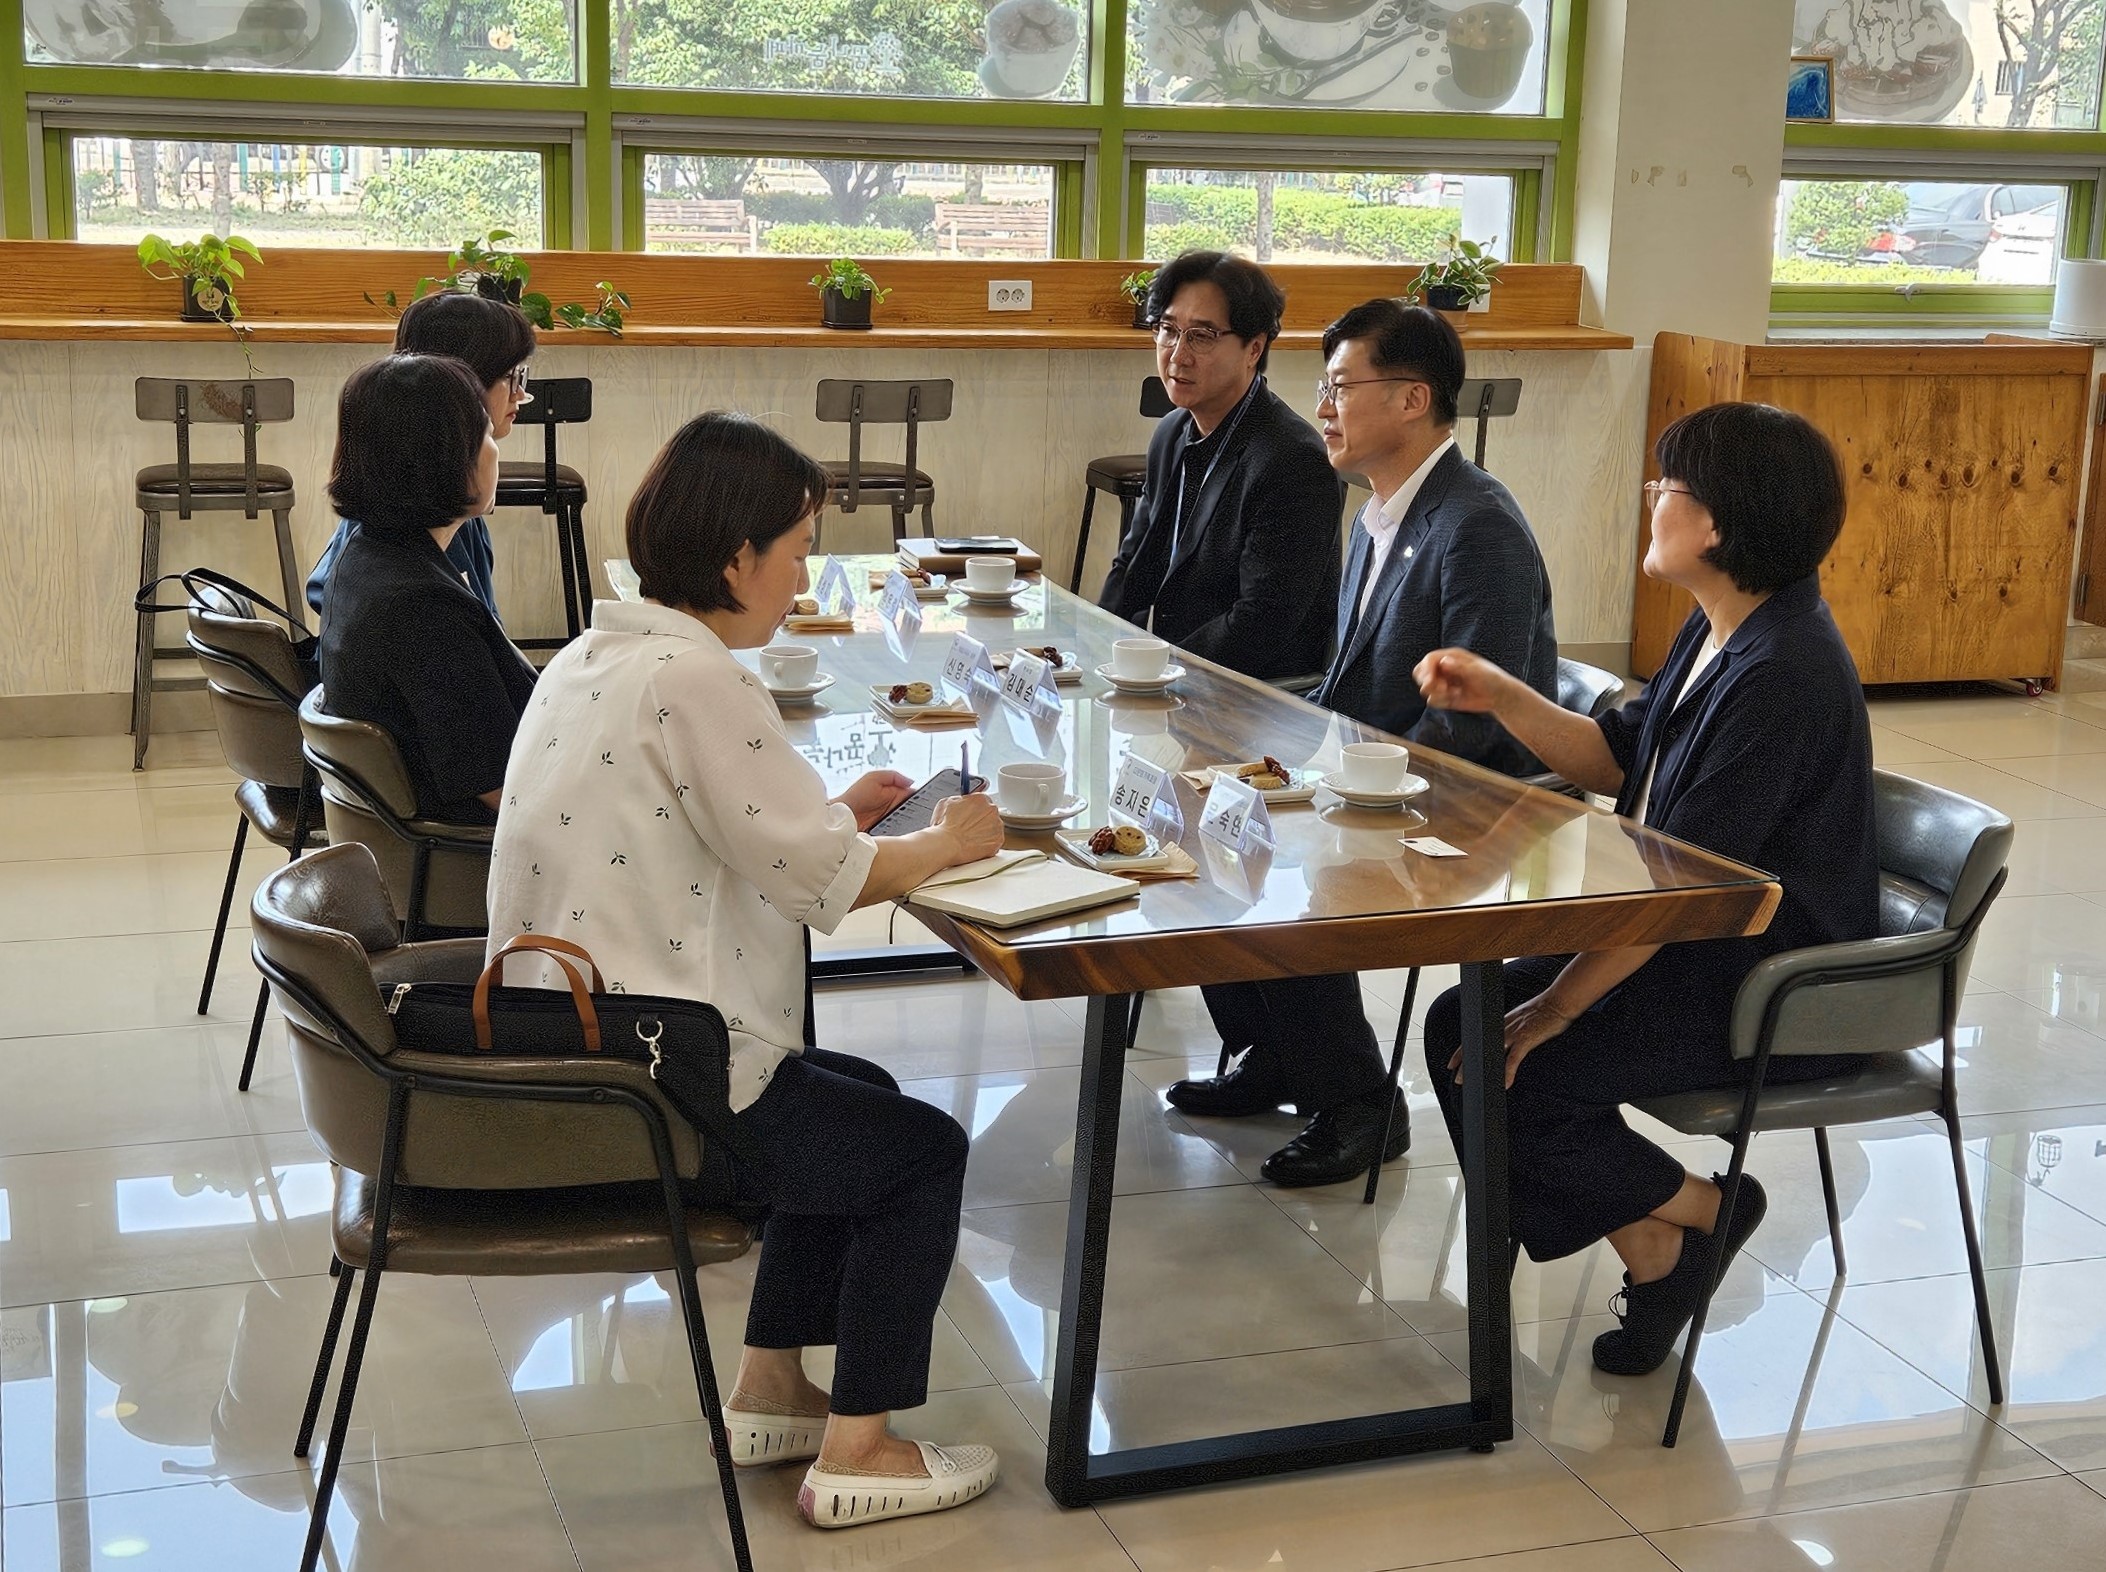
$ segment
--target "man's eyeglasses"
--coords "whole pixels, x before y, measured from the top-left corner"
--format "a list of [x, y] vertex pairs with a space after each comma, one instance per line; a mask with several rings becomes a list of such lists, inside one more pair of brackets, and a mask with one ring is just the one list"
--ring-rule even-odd
[[1227, 334], [1224, 330], [1205, 324], [1196, 324], [1183, 328], [1160, 320], [1154, 327], [1155, 342], [1162, 348], [1174, 354], [1181, 343], [1195, 355], [1203, 355], [1216, 346]]
[[1686, 487], [1673, 485], [1665, 481], [1651, 481], [1644, 483], [1642, 489], [1649, 502], [1656, 505], [1666, 496], [1672, 494], [1694, 494]]
[[1316, 386], [1317, 404], [1321, 406], [1327, 403], [1336, 404], [1341, 401], [1345, 390], [1356, 386], [1380, 383], [1423, 383], [1424, 379], [1413, 377], [1380, 377], [1346, 381], [1320, 380]]

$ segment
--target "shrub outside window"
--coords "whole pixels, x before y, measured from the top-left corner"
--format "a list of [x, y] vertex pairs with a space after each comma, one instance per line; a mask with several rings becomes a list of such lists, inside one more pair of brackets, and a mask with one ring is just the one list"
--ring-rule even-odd
[[1006, 165], [662, 153], [652, 153], [643, 161], [646, 250], [724, 254], [936, 258], [1050, 258], [1054, 253], [1054, 166]]
[[1511, 175], [1389, 171], [1343, 173], [1193, 169], [1149, 169], [1146, 178], [1145, 256], [1160, 260], [1190, 249], [1231, 249], [1262, 262], [1425, 262], [1435, 255], [1445, 237], [1456, 235], [1487, 245], [1504, 260], [1509, 253], [1515, 185]]
[[315, 72], [354, 77], [547, 82], [577, 81], [574, 0], [270, 0], [160, 0], [153, 4], [107, 4], [92, 0], [23, 0], [25, 47], [28, 63], [230, 71]]
[[143, 234], [236, 233], [264, 246], [448, 248], [468, 235], [510, 228], [524, 249], [543, 244], [542, 155], [531, 150], [158, 140], [81, 134], [72, 139], [76, 237], [84, 241], [135, 243]]

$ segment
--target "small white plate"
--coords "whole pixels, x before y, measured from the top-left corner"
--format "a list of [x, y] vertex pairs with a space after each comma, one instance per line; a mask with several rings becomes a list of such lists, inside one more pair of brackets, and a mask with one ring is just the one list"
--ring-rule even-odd
[[[1320, 772], [1308, 768], [1289, 767], [1287, 773], [1288, 786], [1260, 791], [1261, 796], [1268, 805], [1282, 805], [1311, 801], [1323, 779]], [[1209, 773], [1215, 777], [1225, 776], [1235, 779], [1234, 767], [1214, 766]]]
[[1153, 694], [1162, 692], [1186, 675], [1186, 669], [1173, 663], [1155, 678], [1129, 678], [1116, 674], [1110, 662], [1095, 667], [1095, 672], [1120, 692], [1140, 694]]
[[1322, 776], [1322, 785], [1349, 805], [1366, 808], [1393, 808], [1430, 790], [1430, 782], [1423, 777], [1407, 774], [1402, 787], [1389, 791], [1373, 792], [1350, 788], [1343, 784], [1342, 771]]
[[967, 719], [975, 713], [964, 700], [952, 698], [940, 685], [932, 684], [934, 695], [930, 701], [920, 704], [891, 700], [889, 695], [892, 684], [871, 684], [870, 691], [875, 707], [881, 712], [894, 718], [909, 719], [931, 714], [954, 715]]
[[835, 682], [835, 676], [821, 672], [814, 682], [808, 685], [786, 686], [772, 686], [763, 679], [762, 685], [779, 704], [790, 705], [807, 703], [814, 700]]
[[1069, 796], [1051, 814], [1031, 814], [1017, 813], [1002, 807], [998, 797], [995, 799], [999, 817], [1006, 826], [1019, 830], [1045, 830], [1054, 828], [1077, 815], [1088, 807], [1087, 799], [1080, 796]]
[[[1061, 664], [1052, 671], [1056, 685], [1065, 686], [1080, 682], [1084, 673], [1078, 657], [1074, 651], [1063, 651], [1061, 657]], [[991, 663], [998, 674], [1007, 669], [1016, 651], [1003, 651], [991, 657]]]
[[1125, 856], [1114, 854], [1098, 854], [1090, 850], [1089, 841], [1094, 831], [1078, 830], [1057, 831], [1056, 838], [1062, 848], [1080, 862], [1098, 871], [1113, 872], [1130, 869], [1147, 870], [1168, 866], [1169, 857], [1161, 841], [1153, 834], [1147, 835], [1147, 848], [1141, 853]]
[[1029, 581], [1022, 578], [1013, 579], [1008, 586], [991, 590], [976, 588], [960, 576], [948, 586], [964, 595], [968, 600], [982, 604], [995, 604], [1013, 601], [1016, 597], [1032, 587]]
[[[949, 579], [947, 575], [930, 573], [927, 583], [915, 583], [910, 579], [909, 584], [915, 598], [920, 602], [942, 601], [949, 592]], [[870, 588], [874, 591], [881, 591], [890, 576], [885, 573], [877, 573], [872, 575]]]

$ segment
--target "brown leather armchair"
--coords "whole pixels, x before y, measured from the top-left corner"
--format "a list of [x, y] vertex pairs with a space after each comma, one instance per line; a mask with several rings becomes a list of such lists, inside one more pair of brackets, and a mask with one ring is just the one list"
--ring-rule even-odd
[[415, 940], [434, 929], [480, 934], [487, 930], [487, 887], [493, 826], [459, 825], [419, 817], [415, 792], [395, 740], [377, 724], [335, 716], [326, 711], [324, 689], [317, 687], [304, 698], [299, 715], [306, 759], [321, 777], [324, 815], [332, 844], [359, 843], [371, 850], [392, 899], [404, 916], [403, 938]]
[[[235, 793], [239, 816], [198, 1003], [198, 1014], [207, 1014], [249, 827], [294, 858], [321, 837], [318, 782], [303, 758], [298, 709], [308, 685], [285, 627], [259, 617], [248, 599], [200, 579], [191, 583], [186, 644], [203, 672], [224, 760], [243, 779]], [[245, 1092], [250, 1086], [268, 999], [267, 987], [259, 986], [238, 1085]]]
[[701, 1404], [712, 1437], [737, 1567], [751, 1566], [695, 1276], [696, 1264], [736, 1259], [752, 1244], [744, 1222], [685, 1201], [679, 1181], [700, 1176], [703, 1151], [697, 1134], [659, 1094], [644, 1065], [622, 1061], [435, 1054], [399, 1048], [384, 996], [398, 982], [473, 980], [483, 967], [483, 941], [468, 938], [408, 943], [368, 848], [350, 843], [314, 853], [271, 874], [252, 900], [253, 955], [287, 1019], [289, 1046], [307, 1130], [334, 1166], [333, 1265], [338, 1281], [294, 1455], [306, 1457], [354, 1279], [365, 1271], [301, 1567], [311, 1572], [319, 1553], [380, 1277], [384, 1270], [476, 1276], [670, 1272], [683, 1315]]

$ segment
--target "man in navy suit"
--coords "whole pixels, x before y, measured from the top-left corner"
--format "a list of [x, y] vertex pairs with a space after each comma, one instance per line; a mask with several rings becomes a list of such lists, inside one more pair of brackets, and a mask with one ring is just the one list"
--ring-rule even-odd
[[[1326, 450], [1335, 469], [1365, 474], [1375, 494], [1355, 523], [1337, 601], [1336, 653], [1312, 701], [1385, 732], [1515, 775], [1540, 770], [1534, 756], [1489, 716], [1428, 709], [1411, 672], [1426, 653], [1452, 645], [1476, 652], [1556, 701], [1556, 654], [1548, 577], [1531, 531], [1509, 491], [1465, 458], [1452, 437], [1466, 360], [1456, 330], [1432, 310], [1381, 298], [1351, 309], [1324, 333], [1326, 368], [1317, 408]], [[1191, 1114], [1231, 1116], [1270, 1112], [1287, 1102], [1312, 1119], [1300, 1136], [1265, 1162], [1264, 1176], [1286, 1186], [1334, 1183], [1371, 1167], [1389, 1114], [1385, 1162], [1407, 1150], [1410, 1135], [1401, 1094], [1387, 1093], [1385, 1064], [1361, 1005], [1357, 975], [1336, 975], [1209, 987], [1204, 996], [1225, 1044], [1250, 1051], [1225, 1075], [1173, 1084], [1168, 1100]]]

